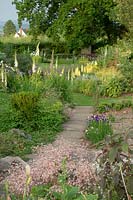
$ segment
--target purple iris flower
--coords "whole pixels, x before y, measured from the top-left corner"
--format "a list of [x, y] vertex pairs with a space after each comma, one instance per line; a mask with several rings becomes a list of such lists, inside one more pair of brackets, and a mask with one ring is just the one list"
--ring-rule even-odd
[[89, 119], [88, 117], [89, 121], [97, 121], [95, 122], [104, 121], [108, 121], [108, 120], [105, 115], [92, 115]]

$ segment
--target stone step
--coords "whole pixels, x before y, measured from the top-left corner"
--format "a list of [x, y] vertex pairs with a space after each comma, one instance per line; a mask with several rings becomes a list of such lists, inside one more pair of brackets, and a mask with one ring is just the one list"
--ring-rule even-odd
[[86, 107], [78, 106], [73, 110], [72, 110], [71, 114], [70, 121], [69, 121], [63, 125], [64, 130], [65, 131], [61, 132], [61, 134], [64, 138], [65, 139], [72, 141], [72, 140], [76, 140], [76, 141], [81, 139], [84, 135], [85, 128], [86, 130], [88, 116], [92, 115], [93, 109], [92, 107], [84, 106]]
[[65, 137], [74, 138], [79, 138], [79, 139], [84, 135], [82, 130], [79, 131], [75, 130], [66, 130], [64, 131], [60, 134], [64, 137], [67, 136]]
[[64, 131], [78, 131], [82, 132], [86, 129], [85, 128], [84, 126], [79, 126], [81, 127], [77, 126], [77, 128], [75, 124], [75, 126], [69, 126], [71, 125], [64, 127]]

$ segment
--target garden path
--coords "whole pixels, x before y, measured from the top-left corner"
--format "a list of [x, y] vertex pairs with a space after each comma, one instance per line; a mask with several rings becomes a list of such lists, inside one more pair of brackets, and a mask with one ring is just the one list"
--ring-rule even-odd
[[[84, 137], [84, 131], [87, 124], [87, 117], [93, 114], [93, 107], [86, 106], [80, 107], [82, 106], [77, 106], [73, 109], [69, 110], [69, 114], [70, 118], [64, 125], [64, 130], [58, 135], [56, 139], [52, 144], [44, 145], [37, 147], [34, 154], [32, 154], [28, 163], [30, 165], [32, 181], [31, 185], [35, 185], [42, 184], [49, 182], [49, 180], [56, 181], [53, 179], [57, 179], [57, 175], [62, 166], [62, 162], [66, 157], [67, 161], [66, 167], [71, 175], [70, 181], [71, 184], [75, 184], [82, 187], [85, 185], [90, 185], [95, 184], [96, 180], [94, 163], [98, 154], [98, 152], [94, 149], [87, 148], [89, 147], [89, 142], [85, 142]], [[10, 187], [13, 192], [18, 193], [23, 193], [25, 182], [25, 167], [21, 166], [12, 167], [10, 175], [7, 178]]]
[[91, 116], [93, 112], [93, 110], [94, 110], [92, 106], [76, 106], [75, 108], [71, 110], [69, 114], [70, 116], [70, 120], [69, 120], [65, 123], [63, 127], [63, 131], [61, 133], [58, 137], [60, 137], [61, 134], [62, 136], [65, 140], [77, 142], [79, 143], [83, 138], [84, 137], [84, 133], [87, 123], [88, 116]]

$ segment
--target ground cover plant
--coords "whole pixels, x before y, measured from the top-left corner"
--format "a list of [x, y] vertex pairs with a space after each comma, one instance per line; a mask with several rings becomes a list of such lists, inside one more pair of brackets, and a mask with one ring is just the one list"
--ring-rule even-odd
[[108, 103], [103, 102], [99, 103], [99, 104], [96, 109], [98, 109], [96, 110], [100, 113], [108, 112], [112, 110], [116, 110], [117, 111], [121, 110], [125, 108], [131, 108], [129, 107], [133, 108], [133, 104], [132, 100], [121, 100], [123, 101], [119, 101], [113, 102], [114, 101], [110, 102], [106, 102]]

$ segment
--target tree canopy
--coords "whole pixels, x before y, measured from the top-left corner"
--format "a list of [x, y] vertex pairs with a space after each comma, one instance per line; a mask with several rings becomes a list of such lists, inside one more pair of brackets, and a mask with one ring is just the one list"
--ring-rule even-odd
[[4, 36], [7, 36], [15, 34], [16, 30], [16, 27], [12, 21], [13, 20], [8, 20], [5, 24], [3, 28]]
[[131, 39], [133, 36], [133, 1], [131, 0], [117, 0], [118, 5], [117, 7], [118, 13], [117, 11], [118, 16], [118, 20], [119, 19], [121, 23], [125, 24], [129, 32], [129, 35]]
[[24, 19], [28, 20], [33, 34], [38, 35], [36, 34], [46, 33], [51, 36], [57, 39], [63, 36], [71, 47], [76, 48], [80, 48], [87, 47], [90, 45], [95, 44], [98, 39], [106, 39], [110, 43], [116, 42], [117, 38], [122, 36], [124, 28], [124, 26], [114, 19], [114, 10], [117, 4], [112, 0], [43, 0], [45, 1], [39, 0], [13, 0], [14, 4], [15, 4], [18, 11], [19, 19], [19, 23]]
[[68, 0], [13, 0], [13, 4], [15, 4], [18, 11], [18, 15], [19, 19], [18, 18], [19, 24], [20, 25], [21, 25], [21, 21], [25, 19], [30, 22], [30, 28], [32, 29], [32, 33], [34, 34], [38, 34], [43, 33], [49, 28], [58, 17], [59, 9], [62, 5], [63, 3], [67, 1]]

